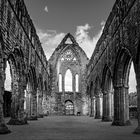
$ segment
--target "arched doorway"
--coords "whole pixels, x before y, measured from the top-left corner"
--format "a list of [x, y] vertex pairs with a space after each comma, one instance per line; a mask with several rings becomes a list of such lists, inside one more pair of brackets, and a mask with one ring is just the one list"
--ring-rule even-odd
[[74, 115], [74, 105], [72, 101], [71, 100], [67, 100], [66, 102], [65, 100], [65, 114], [68, 115]]

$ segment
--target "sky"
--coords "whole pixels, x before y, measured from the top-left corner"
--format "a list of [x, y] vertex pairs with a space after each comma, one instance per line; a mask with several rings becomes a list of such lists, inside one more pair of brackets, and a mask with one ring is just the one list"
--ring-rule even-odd
[[94, 49], [96, 43], [101, 34], [104, 24], [107, 19], [115, 1], [116, 0], [24, 0], [28, 10], [30, 16], [35, 26], [43, 47], [45, 51], [47, 58], [48, 59], [49, 59], [54, 50], [59, 44], [62, 39], [66, 34], [70, 32], [76, 39], [79, 44], [83, 49], [86, 53], [89, 58], [90, 58]]
[[[71, 33], [79, 44], [82, 49], [84, 50], [88, 57], [89, 58], [90, 58], [93, 52], [97, 42], [101, 35], [106, 21], [113, 6], [115, 2], [115, 0], [24, 0], [25, 3], [29, 14], [31, 18], [32, 19], [38, 35], [42, 44], [44, 50], [48, 61], [48, 59], [49, 59], [55, 49], [59, 44], [63, 38], [67, 33]], [[130, 75], [130, 85], [132, 85], [132, 90], [136, 90], [134, 88], [136, 83], [135, 80], [133, 66]]]

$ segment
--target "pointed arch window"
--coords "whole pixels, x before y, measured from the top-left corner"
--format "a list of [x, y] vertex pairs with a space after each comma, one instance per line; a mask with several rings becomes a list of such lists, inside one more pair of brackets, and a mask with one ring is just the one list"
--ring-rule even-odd
[[6, 66], [7, 65], [5, 73], [6, 73], [5, 87], [5, 90], [10, 91], [11, 91], [11, 81], [12, 81], [11, 77], [10, 66], [7, 60]]
[[59, 74], [59, 92], [62, 92], [62, 76], [63, 75]]
[[72, 91], [72, 73], [70, 69], [69, 68], [66, 72], [65, 77], [65, 91]]
[[77, 74], [75, 75], [75, 79], [76, 83], [75, 81], [76, 85], [76, 92], [79, 92], [79, 75]]

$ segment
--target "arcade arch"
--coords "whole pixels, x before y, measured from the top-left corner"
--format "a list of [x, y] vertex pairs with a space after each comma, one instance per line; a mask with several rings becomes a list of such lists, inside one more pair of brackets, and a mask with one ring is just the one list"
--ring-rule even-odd
[[108, 66], [106, 64], [103, 71], [102, 85], [103, 101], [103, 114], [102, 121], [111, 121], [113, 120], [114, 112], [114, 93], [113, 88], [112, 77], [111, 72]]
[[128, 50], [124, 49], [120, 51], [116, 60], [114, 71], [113, 83], [114, 87], [114, 119], [112, 124], [115, 125], [126, 125], [130, 124], [129, 115], [129, 102], [128, 98], [129, 86], [128, 84], [129, 80], [129, 73], [132, 60], [132, 58]]

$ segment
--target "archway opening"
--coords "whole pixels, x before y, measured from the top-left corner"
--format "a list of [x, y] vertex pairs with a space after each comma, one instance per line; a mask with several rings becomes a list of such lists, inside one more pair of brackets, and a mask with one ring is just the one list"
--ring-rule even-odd
[[137, 99], [136, 84], [136, 80], [134, 68], [133, 62], [129, 65], [131, 65], [129, 75], [129, 84], [128, 82], [129, 88], [129, 113], [130, 119], [138, 118], [137, 117]]
[[103, 99], [101, 89], [100, 80], [98, 76], [95, 81], [95, 87], [94, 92], [95, 96], [94, 94], [95, 98], [95, 118], [97, 119], [101, 119], [102, 117], [103, 106], [102, 102], [103, 104]]
[[6, 79], [5, 80], [4, 87], [5, 91], [4, 89], [4, 95], [3, 96], [4, 102], [3, 107], [4, 117], [10, 117], [11, 113], [11, 109], [12, 95], [12, 91], [11, 82], [12, 84], [11, 72], [9, 63], [7, 60], [6, 64], [6, 68], [5, 73]]
[[90, 113], [90, 117], [95, 117], [95, 113], [96, 109], [94, 108], [96, 107], [95, 100], [96, 99], [95, 96], [94, 91], [93, 80], [90, 85], [89, 94], [90, 99], [89, 102], [90, 109], [89, 112]]
[[113, 120], [114, 112], [114, 92], [112, 80], [111, 72], [108, 66], [105, 66], [103, 74], [102, 84], [103, 100], [103, 114], [102, 121], [111, 121]]
[[74, 115], [74, 105], [72, 101], [71, 100], [67, 100], [65, 103], [65, 114], [68, 115]]
[[[114, 85], [114, 118], [113, 125], [130, 125], [130, 120], [129, 103], [129, 90], [130, 82], [130, 70], [132, 62], [132, 58], [130, 52], [128, 50], [124, 49], [120, 51], [117, 58], [115, 70], [113, 83]], [[133, 75], [135, 78], [135, 73], [133, 70]]]
[[69, 68], [66, 72], [65, 77], [65, 91], [68, 92], [72, 92], [73, 91], [72, 84], [72, 73], [70, 69]]

